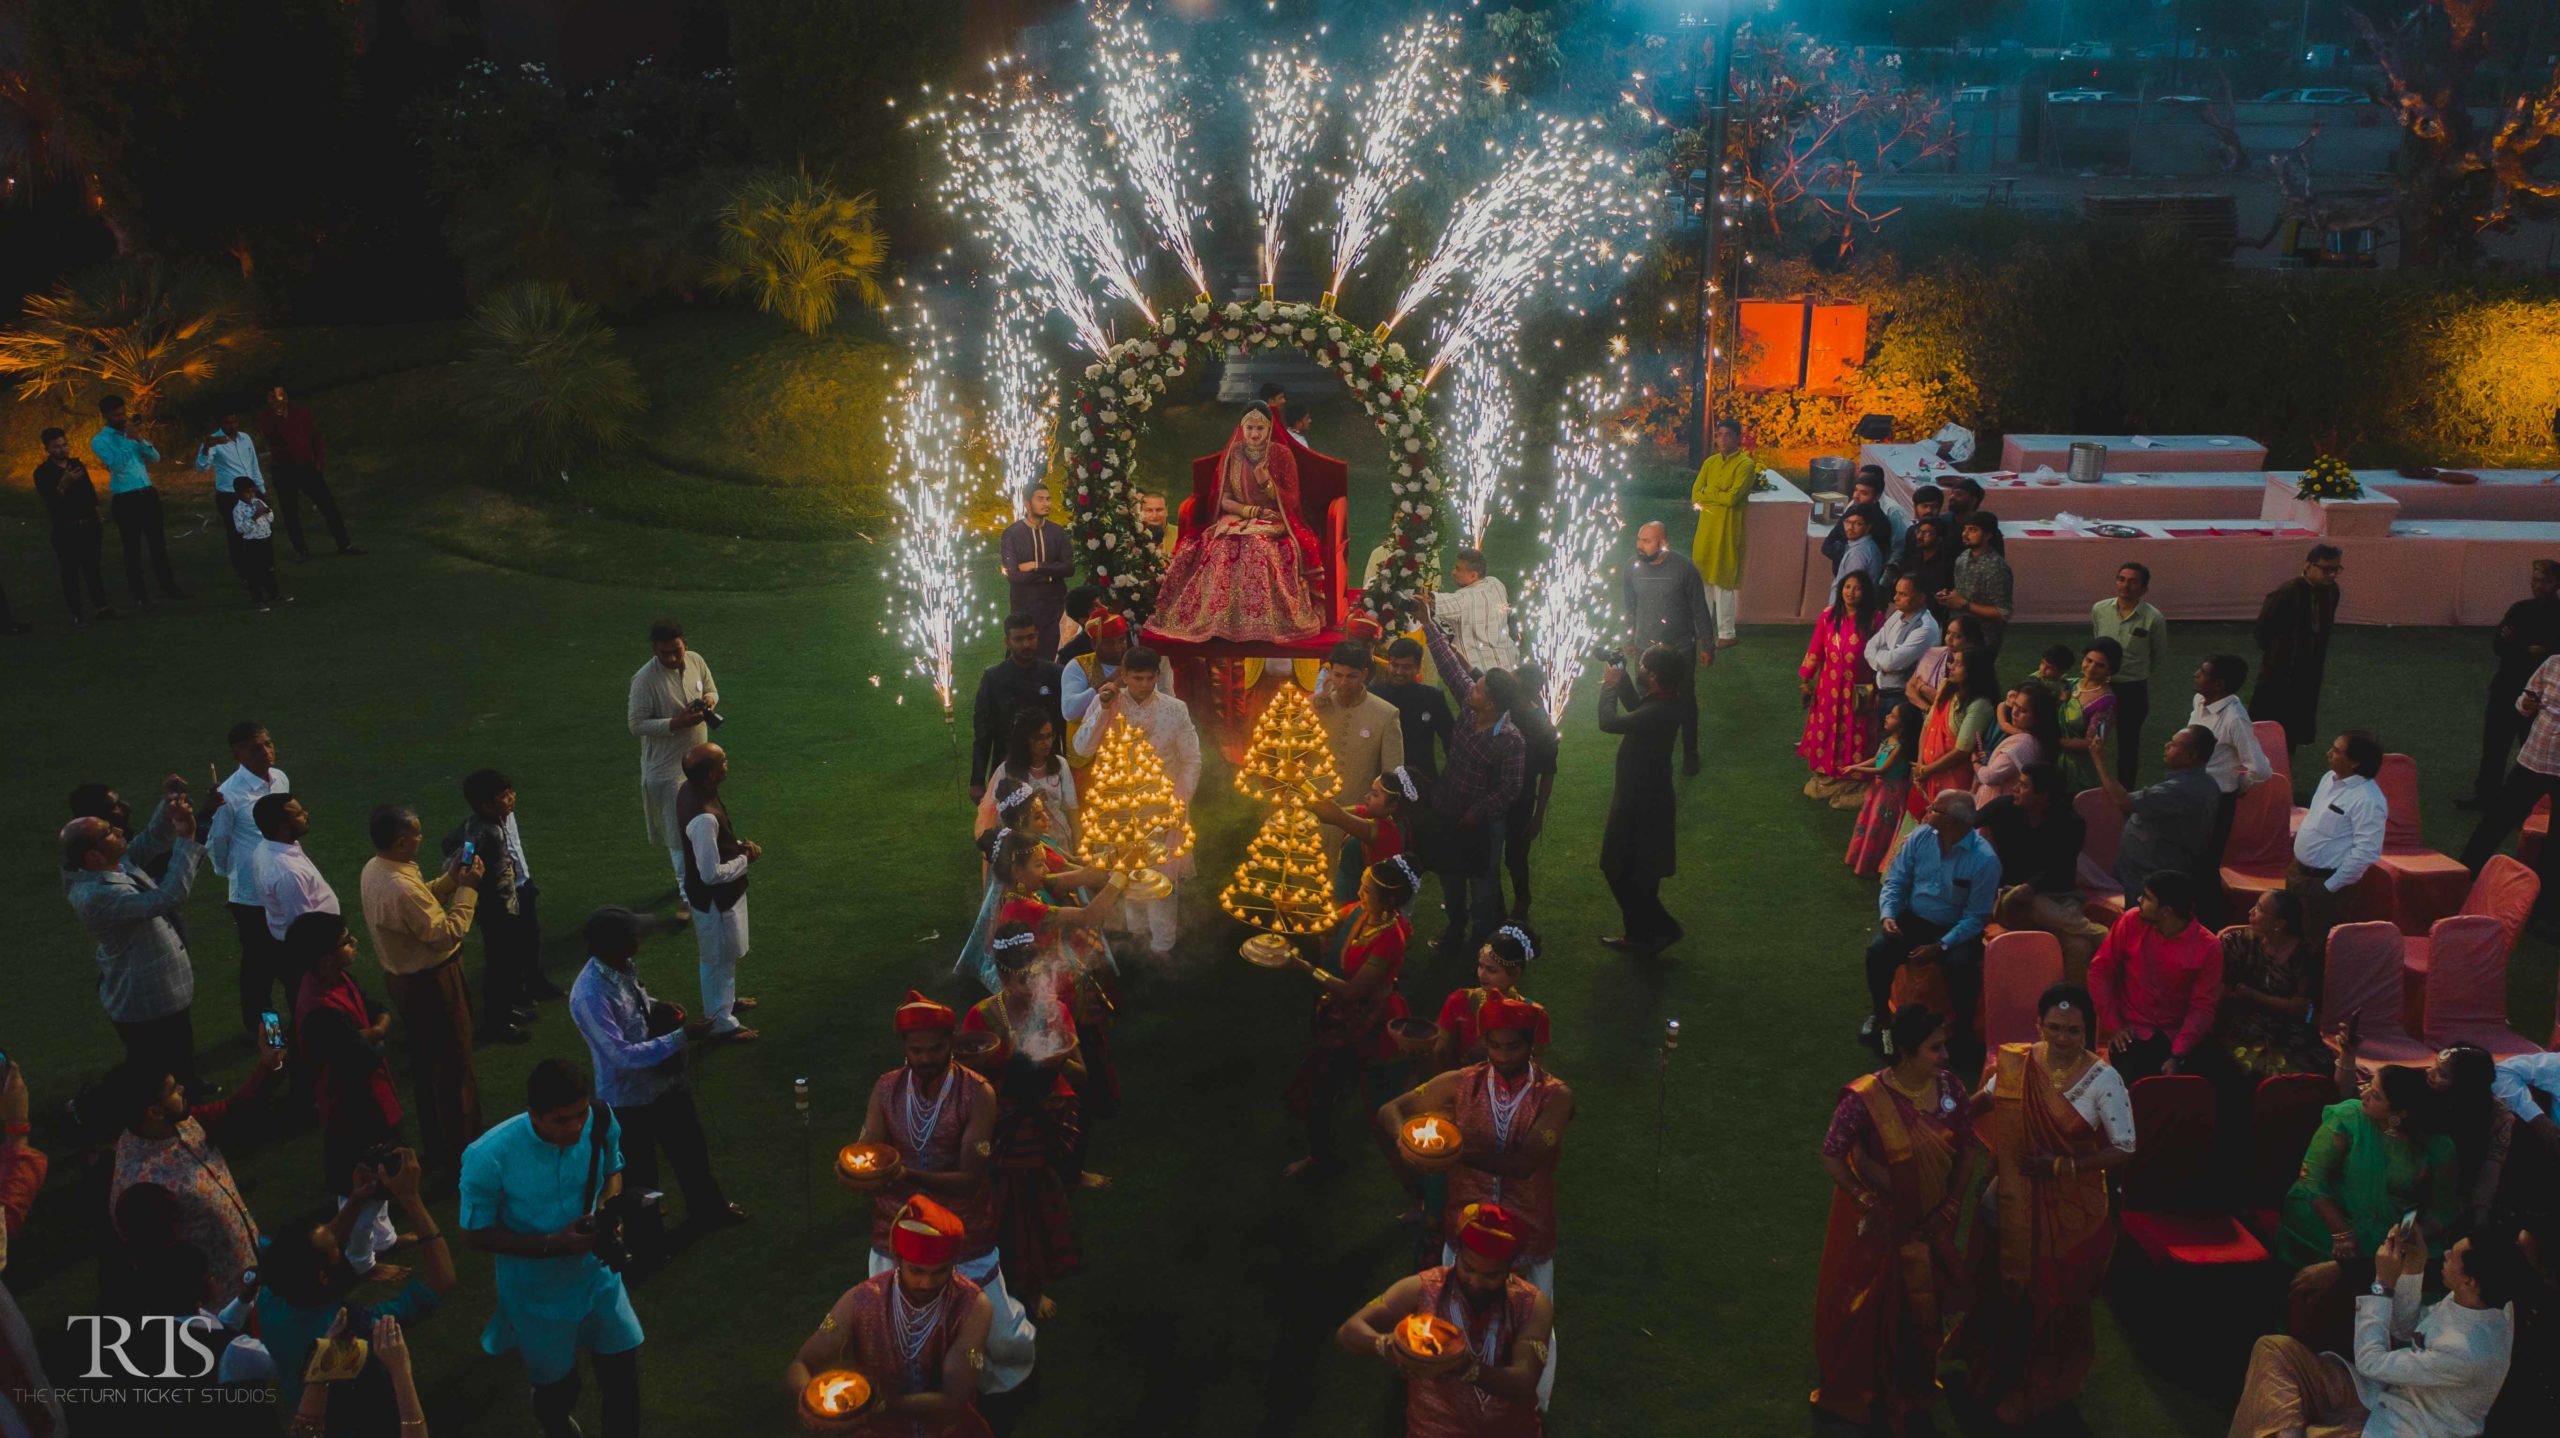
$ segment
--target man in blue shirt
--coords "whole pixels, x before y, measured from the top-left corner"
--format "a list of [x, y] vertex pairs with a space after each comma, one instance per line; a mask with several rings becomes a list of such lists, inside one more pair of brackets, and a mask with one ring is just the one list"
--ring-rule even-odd
[[[727, 1200], [711, 1168], [704, 1130], [682, 1068], [682, 1053], [689, 1043], [711, 1033], [709, 1018], [685, 1021], [682, 1010], [653, 999], [636, 975], [636, 953], [644, 933], [682, 928], [681, 920], [660, 920], [615, 905], [592, 912], [584, 929], [590, 960], [573, 984], [569, 1001], [571, 1016], [594, 1058], [596, 1099], [610, 1106], [625, 1139], [625, 1181], [642, 1193], [658, 1188], [658, 1152], [662, 1147], [684, 1193], [687, 1222], [698, 1229], [740, 1223], [748, 1217], [744, 1207]], [[645, 1256], [658, 1236], [647, 1232], [633, 1234], [634, 1248]], [[652, 1010], [661, 1011], [660, 1032], [652, 1035]]]
[[99, 402], [102, 427], [90, 442], [94, 455], [108, 471], [110, 510], [119, 532], [128, 586], [137, 606], [148, 606], [141, 563], [146, 545], [163, 599], [183, 598], [168, 557], [160, 496], [152, 482], [146, 465], [162, 458], [155, 447], [130, 431], [126, 402], [121, 396], [109, 395]]
[[645, 1336], [630, 1304], [622, 1277], [595, 1254], [594, 1211], [621, 1190], [623, 1164], [611, 1111], [592, 1102], [586, 1075], [566, 1060], [551, 1058], [536, 1064], [527, 1081], [527, 1110], [485, 1132], [463, 1156], [458, 1219], [470, 1248], [495, 1255], [496, 1308], [481, 1338], [484, 1352], [520, 1352], [531, 1384], [537, 1421], [549, 1438], [567, 1438], [580, 1432], [571, 1417], [579, 1397], [578, 1352], [588, 1351], [602, 1390], [602, 1431], [606, 1438], [631, 1438], [639, 1432], [638, 1350]]
[[1897, 850], [1883, 878], [1879, 902], [1880, 926], [1865, 952], [1872, 1012], [1861, 1032], [1862, 1039], [1885, 1031], [1894, 972], [1906, 963], [1942, 965], [1951, 1008], [1950, 1029], [1958, 1034], [1970, 1028], [1980, 984], [1984, 929], [1993, 914], [2000, 878], [2000, 862], [1991, 845], [1974, 828], [1976, 813], [1970, 794], [1954, 789], [1935, 796], [1924, 816], [1925, 828], [1909, 835]]

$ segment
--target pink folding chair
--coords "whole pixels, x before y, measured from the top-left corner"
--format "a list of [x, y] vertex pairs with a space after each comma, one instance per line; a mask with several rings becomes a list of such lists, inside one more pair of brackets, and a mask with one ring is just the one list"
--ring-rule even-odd
[[2507, 1028], [2506, 971], [2511, 950], [2498, 919], [2488, 915], [2459, 915], [2437, 922], [2431, 933], [2431, 962], [2425, 979], [2425, 1016], [2422, 1030], [2429, 1044], [2440, 1047], [2460, 1040], [2479, 1044], [2500, 1059], [2541, 1052], [2541, 1047]]
[[1996, 1051], [2001, 1044], [2034, 1041], [2041, 1031], [2035, 1005], [2045, 990], [2064, 978], [2063, 955], [2056, 936], [2038, 929], [2005, 932], [1990, 940], [1984, 951], [1982, 984], [1984, 1035], [1989, 1048]]
[[2339, 925], [2331, 930], [2327, 942], [2322, 1008], [2324, 1020], [2342, 1022], [2351, 1014], [2359, 1013], [2362, 1038], [2360, 1058], [2365, 1064], [2418, 1063], [2431, 1059], [2435, 1050], [2411, 1036], [2404, 1030], [2401, 958], [2405, 939], [2389, 921], [2367, 921]]
[[2170, 1266], [2214, 1266], [2261, 1263], [2269, 1256], [2262, 1244], [2230, 1214], [2209, 1208], [2205, 1188], [2215, 1147], [2216, 1097], [2211, 1082], [2197, 1075], [2178, 1074], [2147, 1077], [2133, 1084], [2128, 1095], [2138, 1141], [2132, 1161], [2123, 1167], [2119, 1219], [2125, 1237], [2151, 1263]]
[[2547, 837], [2550, 825], [2552, 802], [2548, 797], [2537, 803], [2523, 823], [2518, 845], [2518, 857], [2528, 865], [2536, 864], [2541, 848]]
[[[2464, 915], [2488, 915], [2499, 919], [2506, 947], [2512, 952], [2538, 899], [2540, 879], [2528, 865], [2504, 855], [2493, 855], [2472, 885], [2458, 912]], [[2432, 937], [2406, 937], [2403, 955], [2405, 1011], [2410, 1021], [2423, 1027], [2424, 983], [2431, 960]]]
[[2273, 770], [2273, 780], [2288, 796], [2292, 791], [2290, 757], [2283, 725], [2277, 721], [2260, 720], [2252, 723], [2253, 733], [2261, 749], [2267, 757]]
[[2280, 782], [2271, 780], [2243, 792], [2235, 807], [2232, 825], [2219, 875], [2230, 914], [2245, 914], [2261, 892], [2283, 887], [2292, 848], [2284, 819], [2291, 809], [2291, 791]]
[[2421, 813], [2417, 766], [2407, 754], [2387, 753], [2376, 781], [2389, 805], [2383, 856], [2373, 866], [2383, 874], [2389, 915], [2407, 936], [2426, 934], [2436, 920], [2458, 912], [2471, 884], [2469, 873], [2456, 859], [2427, 849], [2421, 836]]
[[2073, 799], [2074, 811], [2087, 828], [2078, 868], [2079, 889], [2085, 898], [2098, 899], [2117, 896], [2120, 892], [2112, 872], [2119, 850], [2124, 816], [2102, 789], [2081, 790]]

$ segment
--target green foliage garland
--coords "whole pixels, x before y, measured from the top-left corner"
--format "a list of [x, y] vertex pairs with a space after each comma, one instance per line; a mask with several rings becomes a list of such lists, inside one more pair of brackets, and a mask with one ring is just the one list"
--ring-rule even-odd
[[1294, 347], [1338, 373], [1387, 442], [1395, 500], [1390, 553], [1360, 604], [1391, 633], [1407, 627], [1440, 537], [1434, 525], [1442, 486], [1436, 440], [1427, 414], [1423, 368], [1397, 344], [1315, 305], [1267, 300], [1216, 305], [1206, 299], [1163, 311], [1153, 331], [1118, 342], [1101, 360], [1086, 367], [1062, 414], [1061, 433], [1071, 527], [1093, 581], [1135, 626], [1151, 615], [1165, 568], [1164, 556], [1140, 538], [1130, 468], [1143, 418], [1173, 379], [1201, 359]]

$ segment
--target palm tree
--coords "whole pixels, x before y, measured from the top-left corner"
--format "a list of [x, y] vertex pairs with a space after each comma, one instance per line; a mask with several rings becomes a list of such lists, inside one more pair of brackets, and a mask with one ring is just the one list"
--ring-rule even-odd
[[835, 320], [840, 291], [851, 289], [865, 304], [880, 307], [886, 299], [875, 277], [887, 259], [887, 240], [875, 222], [875, 201], [868, 192], [847, 198], [803, 170], [752, 178], [733, 192], [720, 214], [716, 259], [710, 269], [711, 283], [724, 290], [752, 292], [761, 311], [778, 315], [805, 333], [817, 333]]
[[537, 474], [625, 442], [646, 403], [635, 367], [618, 350], [615, 330], [601, 323], [594, 308], [555, 282], [523, 282], [498, 291], [474, 309], [471, 321], [473, 338], [465, 372], [464, 415], [511, 459]]
[[238, 287], [200, 271], [147, 263], [118, 262], [84, 272], [43, 295], [30, 297], [19, 322], [0, 333], [0, 371], [15, 373], [21, 399], [58, 395], [66, 400], [91, 387], [124, 393], [137, 413], [148, 417], [176, 391], [208, 382], [231, 360], [263, 337]]

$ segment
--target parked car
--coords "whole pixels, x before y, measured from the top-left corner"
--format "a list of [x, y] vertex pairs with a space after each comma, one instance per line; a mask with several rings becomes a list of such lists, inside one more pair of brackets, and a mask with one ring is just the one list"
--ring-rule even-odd
[[2046, 92], [2047, 104], [2093, 103], [2113, 100], [2118, 98], [2115, 92], [2096, 89], [2077, 88]]
[[2257, 97], [2256, 103], [2325, 104], [2355, 104], [2366, 103], [2369, 97], [2362, 91], [2344, 87], [2296, 87], [2268, 91]]
[[2062, 59], [2069, 60], [2112, 60], [2115, 56], [2115, 47], [2111, 42], [2083, 41], [2066, 46], [2060, 53]]
[[1992, 86], [1976, 85], [1960, 87], [1953, 95], [1953, 104], [1987, 104], [1996, 102], [1997, 88]]

